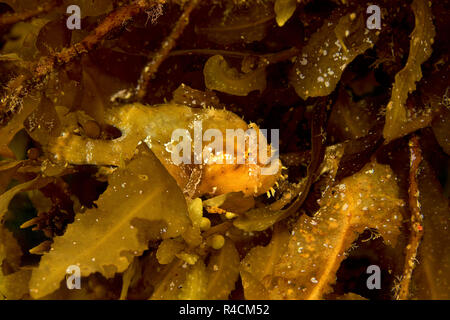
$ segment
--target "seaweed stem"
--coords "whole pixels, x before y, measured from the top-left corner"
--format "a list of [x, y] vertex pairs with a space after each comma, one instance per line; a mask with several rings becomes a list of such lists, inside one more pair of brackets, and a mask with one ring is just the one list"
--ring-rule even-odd
[[408, 299], [412, 273], [417, 263], [417, 251], [423, 235], [423, 218], [420, 212], [419, 191], [417, 176], [419, 172], [419, 167], [422, 160], [422, 156], [418, 137], [414, 134], [410, 139], [409, 143], [410, 155], [409, 186], [408, 192], [409, 198], [409, 207], [411, 211], [410, 239], [409, 243], [406, 247], [406, 255], [404, 269], [399, 286], [399, 290], [396, 296], [396, 300], [403, 300]]
[[13, 13], [9, 13], [0, 15], [0, 28], [5, 26], [9, 26], [15, 24], [19, 22], [26, 21], [40, 15], [48, 12], [54, 8], [59, 6], [62, 4], [62, 0], [52, 0], [47, 2], [33, 10], [23, 12]]
[[306, 183], [303, 185], [301, 190], [294, 201], [277, 220], [278, 221], [282, 220], [296, 213], [304, 203], [315, 180], [320, 173], [319, 170], [320, 166], [324, 159], [325, 152], [326, 134], [325, 128], [327, 120], [327, 108], [331, 105], [331, 100], [327, 98], [319, 98], [313, 110], [313, 115], [311, 121], [311, 146], [310, 160], [307, 171]]
[[4, 125], [10, 118], [14, 114], [20, 110], [22, 98], [44, 81], [47, 76], [57, 68], [67, 64], [83, 54], [87, 53], [94, 48], [113, 30], [123, 27], [125, 23], [144, 10], [166, 2], [166, 0], [136, 0], [128, 4], [120, 7], [111, 13], [87, 36], [81, 41], [68, 48], [64, 48], [59, 52], [46, 56], [42, 57], [35, 63], [30, 76], [11, 79], [7, 85], [7, 93], [0, 101], [0, 126]]
[[161, 46], [158, 52], [154, 56], [147, 64], [142, 71], [136, 90], [135, 96], [136, 100], [140, 101], [146, 96], [148, 87], [153, 75], [157, 72], [159, 67], [162, 63], [168, 56], [171, 50], [175, 47], [177, 39], [181, 36], [185, 28], [189, 23], [189, 18], [192, 11], [196, 8], [200, 1], [201, 0], [190, 0], [184, 8], [183, 12], [180, 17], [170, 35], [163, 41]]
[[270, 64], [276, 63], [287, 60], [298, 55], [300, 50], [294, 47], [289, 49], [274, 53], [262, 54], [258, 54], [251, 52], [243, 52], [223, 50], [207, 49], [196, 49], [180, 50], [172, 51], [168, 56], [193, 55], [206, 55], [210, 56], [215, 55], [219, 55], [239, 58], [243, 58], [251, 56], [257, 57], [265, 60]]

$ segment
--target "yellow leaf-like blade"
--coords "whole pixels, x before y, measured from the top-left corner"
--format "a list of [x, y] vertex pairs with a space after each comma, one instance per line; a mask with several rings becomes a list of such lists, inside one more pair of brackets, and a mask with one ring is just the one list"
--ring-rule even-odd
[[23, 127], [24, 121], [28, 116], [39, 104], [39, 100], [34, 97], [30, 95], [24, 99], [22, 109], [4, 126], [0, 127], [0, 156], [8, 157], [13, 159], [14, 155], [8, 146], [11, 141], [14, 137]]
[[3, 274], [2, 268], [15, 269], [19, 268], [22, 253], [21, 249], [19, 245], [11, 232], [2, 225], [0, 225], [0, 266], [3, 266], [0, 269], [0, 275]]
[[62, 236], [55, 238], [51, 251], [42, 257], [39, 267], [34, 270], [30, 284], [30, 292], [34, 298], [42, 297], [57, 289], [65, 275], [67, 267], [71, 265], [76, 265], [80, 267], [82, 277], [98, 271], [107, 277], [111, 277], [117, 272], [123, 272], [129, 265], [133, 256], [139, 256], [148, 246], [148, 241], [152, 239], [175, 237], [182, 234], [190, 225], [185, 200], [176, 183], [149, 149], [140, 148], [140, 153], [123, 169], [119, 169], [111, 175], [108, 188], [98, 201], [97, 208], [91, 209], [82, 214], [77, 215], [74, 223], [68, 226], [66, 233]]
[[139, 266], [139, 261], [137, 257], [135, 257], [133, 261], [129, 266], [127, 270], [123, 273], [122, 278], [122, 287], [119, 299], [124, 301], [127, 297], [128, 291], [135, 277], [138, 272], [140, 265]]
[[82, 81], [84, 91], [83, 98], [81, 105], [85, 112], [92, 117], [97, 121], [101, 123], [104, 119], [105, 109], [105, 103], [103, 100], [99, 85], [93, 75], [87, 70], [83, 70], [83, 83]]
[[283, 254], [286, 250], [289, 239], [289, 232], [283, 228], [275, 229], [270, 243], [266, 247], [258, 246], [252, 249], [241, 262], [240, 271], [244, 290], [245, 298], [250, 300], [259, 299], [264, 300], [269, 299], [269, 293], [264, 284], [264, 277], [273, 275], [273, 269]]
[[283, 210], [279, 210], [273, 211], [269, 208], [264, 207], [252, 209], [245, 213], [241, 215], [233, 221], [233, 225], [238, 228], [245, 231], [249, 232], [258, 231], [263, 231], [269, 228], [282, 218], [285, 213], [286, 213], [287, 209]]
[[276, 15], [276, 19], [278, 26], [282, 27], [291, 17], [295, 11], [296, 9], [297, 4], [297, 0], [277, 0], [275, 1], [274, 10]]
[[0, 275], [0, 300], [3, 298], [10, 300], [17, 300], [23, 298], [28, 292], [28, 286], [31, 274], [31, 270], [27, 270], [23, 269], [25, 270], [20, 270], [14, 273], [6, 275], [7, 276]]
[[395, 181], [395, 177], [389, 166], [373, 163], [369, 163], [359, 172], [342, 180], [340, 184], [334, 187], [320, 202], [321, 207], [314, 217], [303, 215], [297, 223], [292, 232], [286, 252], [274, 268], [273, 276], [266, 276], [266, 287], [272, 299], [321, 299], [323, 295], [331, 291], [330, 285], [335, 282], [336, 274], [341, 262], [345, 257], [345, 253], [360, 234], [367, 228], [377, 229], [387, 244], [393, 244], [398, 236], [402, 218], [402, 211], [403, 201], [399, 199], [399, 189]]
[[207, 298], [206, 292], [207, 289], [208, 277], [204, 263], [201, 259], [195, 265], [191, 266], [189, 271], [187, 274], [186, 279], [183, 285], [179, 298], [183, 300], [203, 300]]
[[156, 253], [156, 256], [160, 264], [168, 264], [172, 262], [176, 255], [184, 249], [185, 249], [186, 245], [181, 239], [177, 238], [178, 239], [166, 239], [161, 242]]
[[265, 36], [274, 18], [272, 2], [259, 2], [253, 3], [245, 8], [242, 6], [235, 6], [224, 13], [220, 8], [221, 12], [217, 18], [210, 17], [207, 21], [207, 25], [196, 28], [196, 33], [207, 38], [208, 40], [221, 45], [228, 45], [236, 43], [250, 43], [262, 40]]
[[391, 100], [388, 104], [386, 114], [386, 121], [383, 133], [384, 138], [389, 141], [407, 134], [427, 125], [427, 122], [431, 121], [431, 117], [424, 116], [423, 121], [417, 121], [411, 122], [410, 116], [408, 116], [405, 106], [409, 93], [413, 92], [416, 88], [416, 82], [422, 78], [421, 64], [427, 60], [431, 55], [432, 51], [431, 47], [436, 33], [433, 23], [431, 9], [429, 5], [429, 1], [423, 0], [413, 0], [412, 7], [415, 17], [415, 27], [411, 35], [409, 56], [406, 65], [401, 71], [396, 74], [392, 92]]
[[265, 68], [261, 67], [246, 74], [241, 73], [235, 69], [230, 67], [222, 55], [216, 55], [210, 58], [209, 58], [205, 65], [203, 73], [204, 73], [205, 83], [206, 87], [211, 90], [215, 90], [237, 96], [246, 96], [251, 92], [256, 90], [263, 92], [266, 87], [266, 72]]
[[210, 299], [214, 300], [221, 299], [227, 299], [229, 295], [234, 288], [239, 274], [239, 255], [232, 241], [227, 239], [222, 249], [212, 253], [206, 268], [202, 259], [198, 260], [195, 264], [191, 265], [179, 258], [175, 258], [168, 264], [160, 265], [156, 259], [152, 259], [147, 272], [150, 279], [149, 281], [154, 288], [154, 292], [150, 298], [158, 300], [177, 299], [189, 300]]
[[190, 269], [185, 262], [179, 259], [176, 259], [167, 265], [160, 265], [156, 259], [157, 258], [150, 255], [148, 259], [149, 265], [146, 266], [145, 275], [147, 284], [152, 286], [154, 289], [152, 294], [150, 297], [151, 300], [174, 300], [179, 299], [187, 274]]
[[[0, 225], [0, 299], [21, 299], [28, 291], [28, 284], [31, 274], [30, 270], [20, 270], [19, 268], [22, 254], [22, 250], [11, 232], [6, 229], [3, 225]], [[5, 270], [9, 270], [13, 273], [4, 274]]]
[[48, 144], [51, 138], [59, 136], [61, 132], [61, 126], [53, 101], [52, 101], [46, 97], [42, 97], [40, 102], [37, 108], [31, 112], [31, 114], [25, 119], [24, 124], [25, 128], [32, 139], [39, 142], [40, 144], [44, 145]]
[[238, 279], [239, 273], [239, 266], [240, 262], [239, 255], [233, 243], [230, 239], [227, 239], [223, 247], [218, 252], [214, 252], [211, 257], [207, 266], [208, 278], [207, 292], [206, 299], [217, 300], [227, 300], [231, 292], [235, 288], [235, 284]]
[[8, 190], [4, 193], [0, 195], [0, 220], [2, 219], [4, 214], [7, 212], [10, 201], [14, 198], [14, 196], [23, 191], [42, 188], [53, 180], [52, 178], [42, 178], [40, 176], [34, 179], [15, 186]]
[[18, 168], [22, 165], [23, 161], [11, 161], [5, 160], [7, 161], [1, 161], [0, 164], [0, 194], [2, 194], [7, 188]]
[[305, 100], [309, 97], [325, 96], [333, 92], [345, 68], [358, 56], [373, 46], [377, 38], [376, 31], [366, 29], [363, 13], [357, 14], [355, 19], [352, 13], [345, 15], [338, 19], [332, 18], [324, 22], [323, 26], [314, 34], [303, 49], [290, 73], [290, 82], [300, 97]]

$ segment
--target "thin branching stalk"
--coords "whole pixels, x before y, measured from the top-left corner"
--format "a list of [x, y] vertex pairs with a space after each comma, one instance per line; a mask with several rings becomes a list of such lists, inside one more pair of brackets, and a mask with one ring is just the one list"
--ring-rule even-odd
[[189, 18], [192, 11], [196, 8], [200, 1], [201, 0], [190, 0], [185, 6], [182, 14], [176, 24], [170, 35], [163, 41], [161, 46], [159, 50], [147, 64], [144, 68], [141, 74], [136, 90], [136, 100], [142, 100], [147, 94], [148, 87], [151, 80], [153, 76], [158, 70], [163, 61], [167, 58], [172, 49], [175, 47], [177, 39], [181, 36], [185, 28], [189, 23]]
[[86, 37], [81, 41], [68, 48], [64, 48], [59, 52], [41, 58], [35, 64], [29, 77], [13, 78], [7, 85], [6, 95], [0, 101], [0, 126], [4, 125], [9, 119], [13, 115], [19, 111], [22, 98], [39, 85], [43, 83], [47, 76], [57, 68], [67, 64], [84, 54], [89, 52], [97, 46], [110, 32], [123, 26], [136, 15], [154, 6], [165, 3], [165, 0], [135, 0], [129, 4], [122, 6], [111, 13]]
[[42, 14], [48, 13], [50, 11], [54, 8], [62, 4], [62, 0], [52, 0], [46, 2], [35, 9], [27, 11], [14, 13], [9, 13], [0, 15], [0, 28], [3, 27], [13, 25], [19, 22], [26, 21]]
[[409, 184], [409, 188], [408, 192], [409, 198], [409, 205], [411, 213], [410, 236], [409, 243], [406, 248], [406, 253], [404, 269], [398, 288], [399, 288], [396, 299], [401, 300], [408, 299], [411, 279], [413, 271], [417, 263], [417, 251], [423, 235], [423, 221], [420, 210], [419, 191], [417, 176], [419, 172], [419, 167], [422, 160], [422, 156], [418, 137], [414, 134], [409, 141], [410, 157]]

